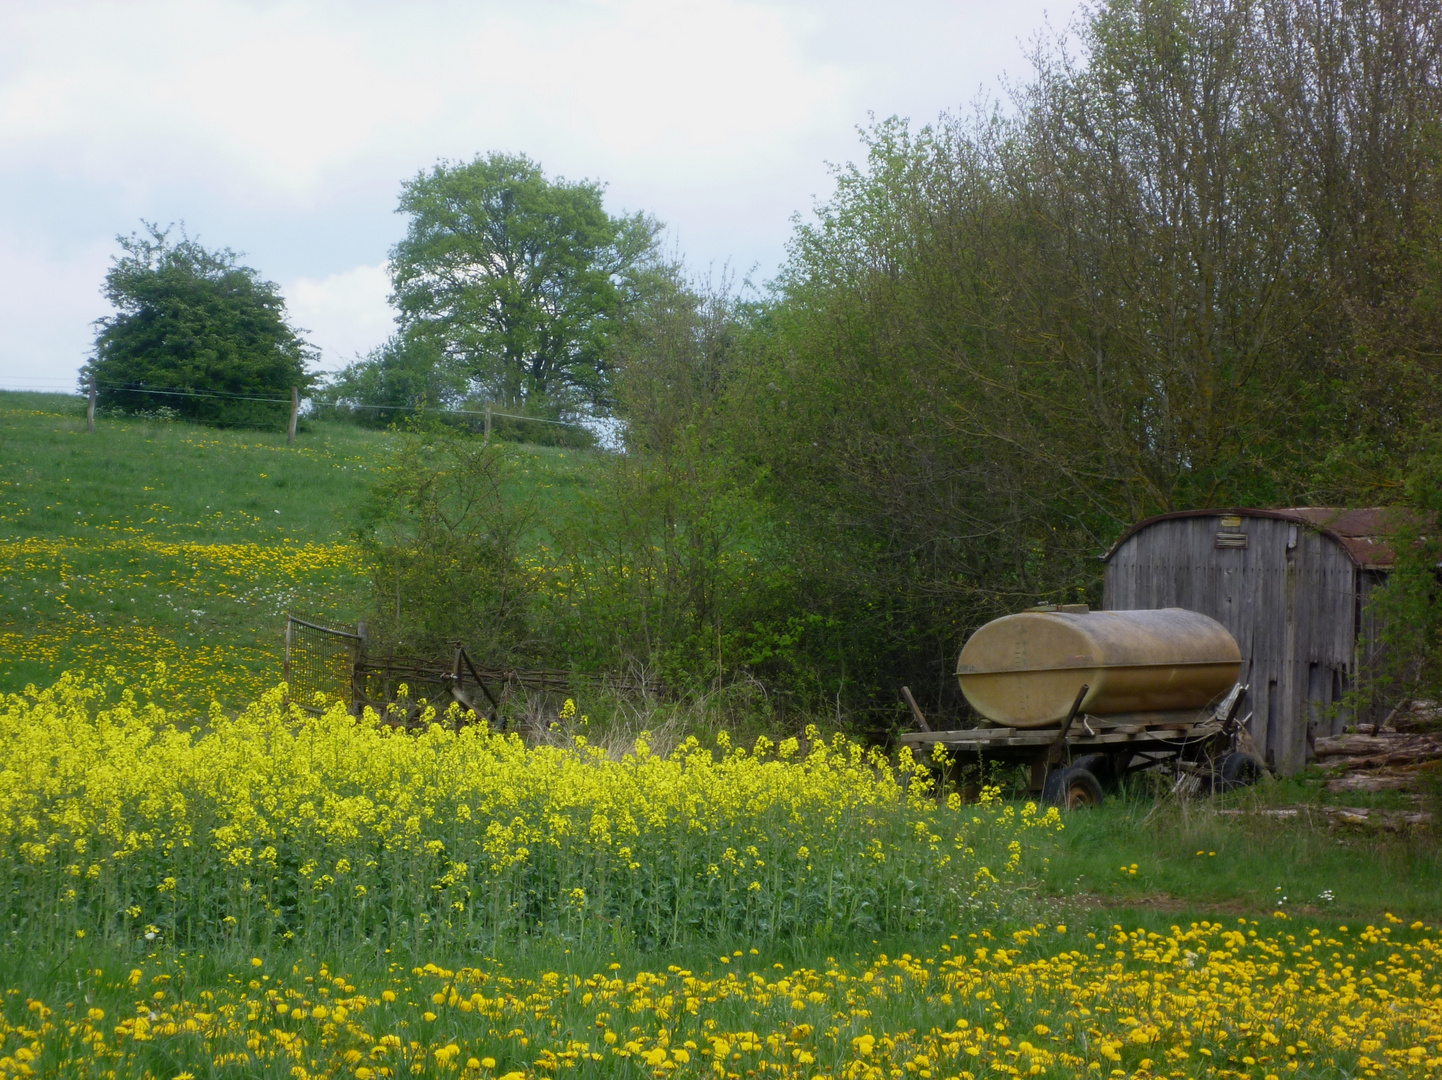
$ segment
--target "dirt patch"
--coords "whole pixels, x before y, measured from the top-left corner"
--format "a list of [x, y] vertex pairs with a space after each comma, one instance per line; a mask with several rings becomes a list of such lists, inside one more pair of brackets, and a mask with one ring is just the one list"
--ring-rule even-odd
[[[1216, 901], [1190, 899], [1163, 893], [1146, 894], [1141, 896], [1126, 896], [1091, 893], [1052, 897], [1061, 908], [1082, 913], [1093, 911], [1109, 911], [1127, 909], [1167, 915], [1186, 914], [1260, 918], [1272, 918], [1277, 908], [1261, 906], [1240, 898]], [[1288, 905], [1285, 910], [1288, 917], [1322, 918], [1328, 915], [1327, 910], [1313, 905]]]

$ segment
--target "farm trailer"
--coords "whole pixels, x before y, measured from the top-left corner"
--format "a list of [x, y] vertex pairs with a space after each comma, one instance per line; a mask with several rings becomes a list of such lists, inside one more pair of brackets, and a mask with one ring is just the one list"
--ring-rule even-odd
[[[1090, 612], [1083, 604], [1030, 610], [990, 622], [967, 640], [956, 669], [965, 697], [995, 727], [907, 733], [900, 740], [918, 750], [941, 744], [963, 766], [968, 763], [1030, 766], [1030, 788], [1049, 803], [1069, 808], [1100, 805], [1104, 787], [1140, 770], [1171, 767], [1178, 788], [1226, 789], [1256, 781], [1265, 769], [1250, 748], [1239, 710], [1247, 689], [1235, 681], [1242, 661], [1235, 641], [1224, 627], [1205, 615], [1182, 609]], [[906, 694], [920, 725], [926, 727], [925, 717]]]

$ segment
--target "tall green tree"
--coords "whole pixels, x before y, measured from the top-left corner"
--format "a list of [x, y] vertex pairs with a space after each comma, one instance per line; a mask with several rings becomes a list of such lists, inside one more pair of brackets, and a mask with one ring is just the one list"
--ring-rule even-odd
[[890, 120], [868, 132], [866, 161], [839, 171], [834, 195], [795, 236], [763, 343], [751, 353], [726, 414], [749, 429], [730, 441], [745, 450], [790, 535], [803, 608], [833, 615], [850, 631], [848, 678], [887, 701], [901, 679], [939, 699], [955, 691], [950, 669], [967, 632], [985, 619], [1039, 599], [1097, 598], [1101, 554], [1127, 524], [1156, 511], [1223, 505], [1369, 504], [1394, 500], [1401, 472], [1442, 400], [1438, 222], [1442, 220], [1442, 5], [1436, 0], [1111, 0], [1086, 12], [1071, 40], [1081, 51], [1045, 47], [1011, 103], [916, 131]]
[[449, 365], [431, 341], [394, 334], [384, 343], [332, 375], [316, 397], [318, 406], [364, 425], [386, 427], [404, 418], [405, 414], [423, 408], [451, 408], [464, 398], [466, 378]]
[[405, 334], [431, 341], [493, 401], [513, 405], [549, 399], [566, 406], [607, 404], [615, 334], [634, 295], [636, 277], [653, 253], [658, 225], [642, 214], [615, 218], [606, 212], [600, 184], [546, 178], [539, 165], [522, 156], [494, 153], [467, 163], [443, 162], [403, 184], [399, 210], [410, 216], [406, 236], [390, 253], [394, 295]]
[[289, 323], [278, 286], [267, 281], [229, 249], [209, 250], [181, 230], [180, 241], [171, 241], [170, 232], [146, 222], [144, 232], [117, 238], [124, 254], [116, 257], [105, 279], [104, 294], [119, 312], [99, 320], [93, 358], [81, 370], [82, 387], [96, 380], [99, 403], [132, 412], [167, 407], [199, 421], [263, 425], [283, 422], [289, 413], [292, 387], [306, 392], [318, 377], [306, 369], [318, 354]]
[[646, 276], [640, 301], [618, 340], [615, 391], [618, 414], [624, 418], [623, 446], [596, 462], [597, 489], [584, 517], [558, 539], [572, 578], [549, 614], [564, 636], [566, 655], [578, 662], [620, 663], [655, 674], [673, 688], [710, 682], [743, 666], [742, 655], [770, 597], [770, 584], [758, 576], [770, 540], [763, 511], [736, 480], [724, 442], [725, 420], [718, 410], [727, 370], [733, 362], [746, 315], [724, 281], [718, 286], [689, 281], [682, 266], [659, 266]]

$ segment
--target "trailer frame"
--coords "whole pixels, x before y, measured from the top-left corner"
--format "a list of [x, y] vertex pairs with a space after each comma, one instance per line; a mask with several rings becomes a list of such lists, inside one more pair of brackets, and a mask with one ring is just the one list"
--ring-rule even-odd
[[1089, 687], [1083, 685], [1061, 727], [1023, 729], [1002, 726], [959, 730], [906, 732], [900, 736], [901, 744], [916, 749], [940, 745], [952, 753], [957, 763], [965, 766], [969, 759], [984, 767], [988, 763], [1029, 766], [1029, 790], [1055, 805], [1072, 808], [1100, 803], [1103, 780], [1114, 782], [1131, 773], [1172, 765], [1175, 792], [1189, 786], [1209, 791], [1224, 790], [1254, 781], [1260, 774], [1261, 765], [1244, 745], [1245, 721], [1236, 718], [1249, 687], [1239, 683], [1218, 702], [1199, 710], [1129, 713], [1099, 716], [1079, 712]]

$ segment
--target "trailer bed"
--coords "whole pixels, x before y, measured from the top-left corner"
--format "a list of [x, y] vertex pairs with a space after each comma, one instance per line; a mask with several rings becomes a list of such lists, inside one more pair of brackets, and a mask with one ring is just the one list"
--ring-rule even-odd
[[[1106, 719], [1088, 716], [1083, 718], [1081, 728], [1065, 734], [1064, 742], [1067, 747], [1083, 748], [1133, 744], [1140, 748], [1148, 743], [1169, 746], [1208, 738], [1222, 731], [1222, 721], [1214, 719], [1154, 722], [1116, 723]], [[916, 747], [940, 744], [954, 751], [986, 754], [1008, 749], [1033, 750], [1050, 747], [1063, 737], [1060, 729], [1018, 729], [998, 727], [986, 728], [904, 733], [899, 737], [902, 744]]]

